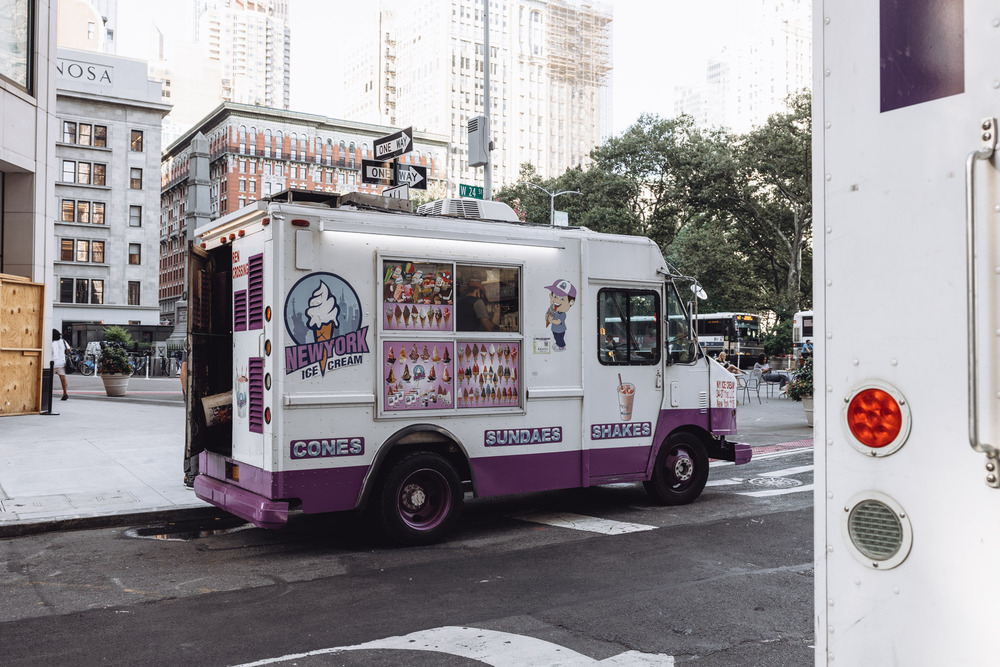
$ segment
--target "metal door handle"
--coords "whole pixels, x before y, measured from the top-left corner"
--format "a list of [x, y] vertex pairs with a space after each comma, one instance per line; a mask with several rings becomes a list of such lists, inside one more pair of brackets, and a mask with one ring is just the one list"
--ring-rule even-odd
[[969, 442], [975, 451], [987, 454], [987, 483], [995, 487], [1000, 487], [1000, 478], [996, 470], [998, 449], [994, 446], [980, 441], [978, 419], [978, 378], [976, 364], [978, 353], [976, 305], [977, 301], [977, 270], [975, 204], [975, 165], [978, 160], [988, 160], [993, 157], [996, 147], [997, 122], [995, 118], [984, 118], [980, 126], [982, 145], [968, 155], [966, 162], [966, 229], [967, 277], [968, 355], [969, 384], [968, 389]]

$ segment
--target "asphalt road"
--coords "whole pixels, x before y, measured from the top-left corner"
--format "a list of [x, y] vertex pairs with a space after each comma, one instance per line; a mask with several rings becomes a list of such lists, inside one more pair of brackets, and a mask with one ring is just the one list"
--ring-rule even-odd
[[[170, 524], [45, 534], [0, 541], [0, 651], [5, 665], [235, 665], [267, 660], [276, 665], [416, 665], [685, 664], [716, 667], [812, 664], [812, 449], [762, 455], [746, 466], [716, 465], [704, 494], [691, 506], [668, 508], [651, 505], [640, 485], [618, 485], [469, 502], [457, 531], [446, 543], [426, 548], [382, 549], [357, 516], [298, 517], [282, 531], [265, 531], [220, 518]], [[746, 417], [776, 414], [765, 407], [747, 410]], [[796, 404], [776, 407], [795, 415]]]

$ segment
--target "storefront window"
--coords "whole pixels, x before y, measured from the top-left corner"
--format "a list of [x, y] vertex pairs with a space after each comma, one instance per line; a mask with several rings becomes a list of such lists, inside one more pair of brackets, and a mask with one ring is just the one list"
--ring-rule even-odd
[[31, 94], [33, 83], [32, 79], [33, 63], [31, 59], [32, 48], [33, 22], [32, 7], [34, 3], [30, 0], [0, 0], [0, 78], [10, 81]]

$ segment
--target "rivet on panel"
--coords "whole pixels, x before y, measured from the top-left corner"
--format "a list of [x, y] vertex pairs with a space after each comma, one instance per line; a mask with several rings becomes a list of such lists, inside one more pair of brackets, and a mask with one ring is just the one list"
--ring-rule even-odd
[[1000, 81], [994, 81], [993, 84], [992, 83], [994, 89], [1000, 89]]
[[832, 438], [828, 438], [827, 443], [828, 446], [832, 446], [833, 444], [833, 440]]
[[900, 589], [897, 587], [893, 587], [893, 592], [895, 595], [899, 595], [900, 593]]
[[832, 339], [833, 336], [832, 332], [828, 332], [826, 335], [827, 340]]
[[854, 579], [854, 583], [856, 586], [860, 586], [861, 584], [862, 583], [860, 578], [856, 578]]
[[829, 77], [831, 74], [831, 72], [828, 68], [826, 71], [825, 69], [824, 75], [825, 77]]
[[894, 358], [890, 360], [890, 365], [894, 367], [898, 365], [898, 360]]
[[832, 598], [828, 600], [828, 605], [831, 607], [835, 606], [833, 605], [835, 604], [833, 599]]
[[860, 362], [859, 359], [855, 358], [853, 358], [851, 363], [855, 366], [858, 366]]
[[826, 233], [828, 234], [832, 234], [832, 229], [831, 227], [827, 227], [826, 229]]
[[833, 553], [834, 552], [834, 548], [833, 545], [828, 545], [828, 551], [829, 553]]
[[828, 286], [832, 286], [832, 280], [827, 279], [826, 284]]
[[832, 175], [828, 173], [829, 174], [826, 174], [825, 178], [827, 181], [831, 181], [832, 179]]
[[[825, 17], [824, 22], [827, 25], [829, 25], [831, 21], [830, 17]], [[996, 25], [996, 24], [997, 23], [993, 24]]]
[[832, 385], [828, 385], [826, 389], [826, 390], [828, 393], [832, 393], [833, 392], [833, 388]]
[[832, 127], [832, 123], [828, 121], [827, 121], [825, 125], [826, 129], [830, 129]]
[[832, 492], [828, 492], [828, 499], [833, 499], [834, 495]]

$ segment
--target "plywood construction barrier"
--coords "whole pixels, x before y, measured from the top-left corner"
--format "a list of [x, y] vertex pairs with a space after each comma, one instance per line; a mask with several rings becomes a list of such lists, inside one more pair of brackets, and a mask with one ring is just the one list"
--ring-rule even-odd
[[44, 284], [34, 283], [23, 277], [0, 274], [0, 416], [39, 413], [41, 409], [41, 394], [45, 333], [43, 328], [44, 306]]

